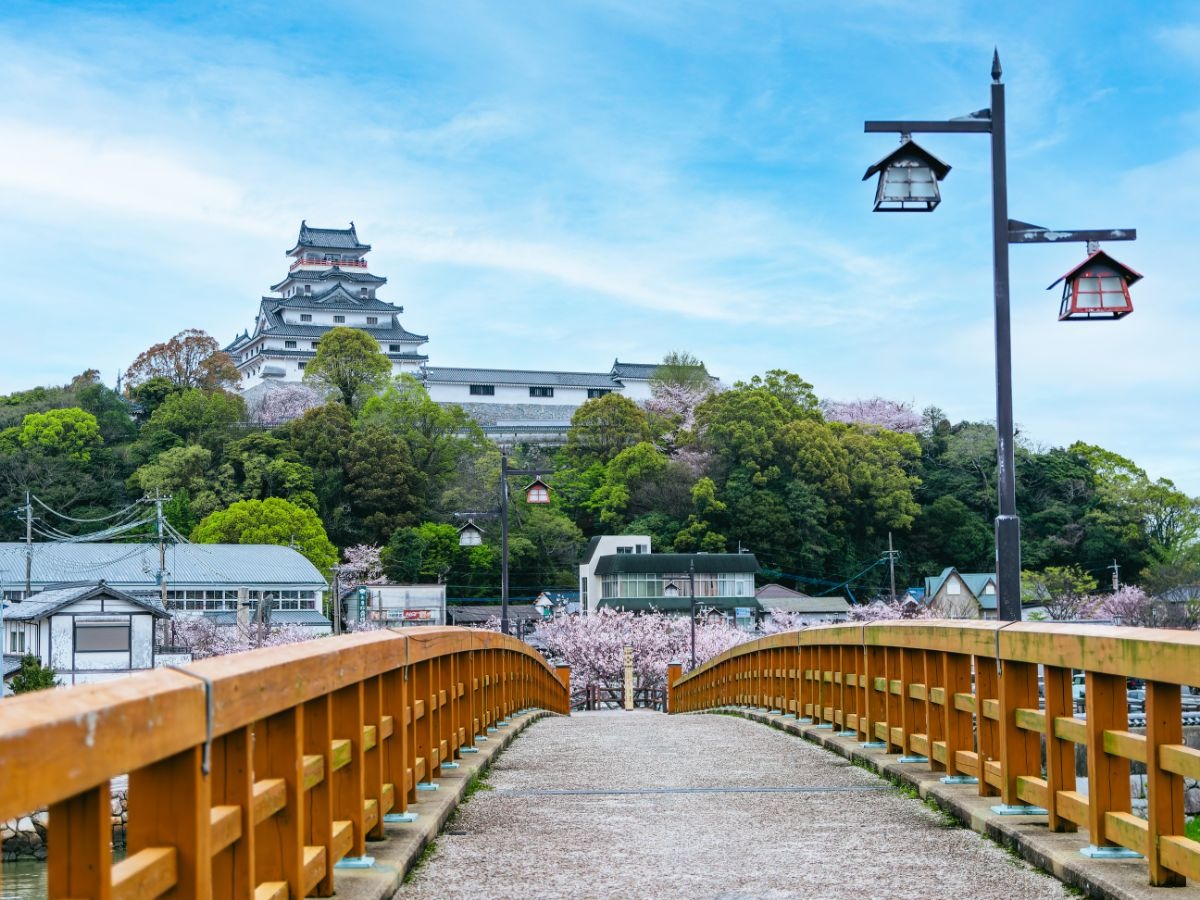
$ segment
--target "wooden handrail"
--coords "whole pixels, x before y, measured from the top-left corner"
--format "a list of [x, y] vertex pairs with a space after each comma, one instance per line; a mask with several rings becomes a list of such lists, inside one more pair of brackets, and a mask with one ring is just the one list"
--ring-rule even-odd
[[[1044, 807], [1051, 831], [1067, 832], [1087, 827], [1093, 847], [1123, 847], [1146, 856], [1150, 884], [1173, 887], [1200, 878], [1200, 843], [1184, 836], [1184, 778], [1200, 776], [1200, 752], [1183, 745], [1181, 689], [1200, 680], [1200, 633], [1073, 624], [912, 620], [882, 623], [826, 626], [773, 635], [736, 646], [669, 684], [669, 706], [672, 713], [732, 706], [764, 706], [849, 732], [890, 752], [927, 757], [930, 770], [977, 778], [980, 796], [998, 796], [1003, 805]], [[1125, 689], [1127, 677], [1146, 681], [1146, 734], [1130, 733]], [[1147, 819], [1131, 814], [1130, 761], [1144, 762], [1147, 772]], [[1086, 746], [1089, 790], [1086, 796], [1076, 790], [1075, 745]], [[1085, 673], [1086, 717], [1073, 715], [1073, 673]]]
[[[533, 649], [512, 637], [469, 629], [432, 627], [360, 633], [208, 659], [181, 670], [156, 670], [113, 681], [6, 699], [0, 705], [0, 753], [6, 777], [0, 780], [0, 820], [48, 806], [49, 897], [155, 896], [165, 890], [180, 898], [249, 897], [264, 893], [296, 897], [333, 894], [333, 865], [345, 855], [363, 856], [366, 837], [383, 838], [383, 815], [405, 810], [421, 781], [430, 781], [492, 724], [522, 709], [539, 708], [569, 715], [569, 696], [561, 678]], [[109, 779], [128, 773], [128, 859], [114, 867], [109, 844]]]

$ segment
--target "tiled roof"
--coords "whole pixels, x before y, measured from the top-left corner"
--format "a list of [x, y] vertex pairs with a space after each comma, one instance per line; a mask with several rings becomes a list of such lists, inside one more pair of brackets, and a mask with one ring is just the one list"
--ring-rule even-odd
[[577, 387], [614, 389], [613, 378], [607, 373], [592, 373], [470, 368], [426, 367], [422, 372], [422, 378], [428, 383], [459, 384], [492, 384]]
[[628, 378], [644, 380], [648, 380], [656, 369], [660, 368], [660, 364], [646, 364], [622, 363], [615, 359], [611, 371], [612, 378]]
[[[176, 544], [167, 547], [166, 558], [169, 584], [176, 588], [217, 586], [282, 587], [293, 589], [323, 589], [326, 583], [322, 574], [303, 555], [288, 547], [272, 545]], [[128, 591], [153, 587], [158, 566], [158, 547], [152, 543], [75, 543], [35, 542], [32, 546], [32, 580], [35, 585], [54, 585], [88, 579], [94, 582], [102, 579], [110, 585]], [[25, 546], [24, 542], [0, 542], [0, 570], [23, 571]]]
[[[319, 612], [314, 610], [285, 610], [271, 609], [269, 615], [271, 625], [298, 625], [320, 627], [332, 627], [331, 621]], [[237, 613], [233, 611], [204, 612], [204, 617], [213, 621], [218, 625], [235, 625], [237, 621]]]
[[[319, 339], [335, 326], [303, 324], [280, 323], [271, 323], [260, 334], [276, 337], [294, 337]], [[395, 341], [422, 344], [428, 340], [425, 336], [415, 335], [400, 327], [351, 326], [363, 331], [379, 341]]]
[[[674, 574], [687, 573], [692, 564], [696, 573], [758, 573], [759, 565], [754, 555], [746, 553], [651, 553], [647, 554], [612, 554], [600, 558], [595, 569], [597, 576], [620, 573], [643, 573]], [[749, 602], [754, 598], [744, 598]]]
[[4, 679], [20, 670], [21, 665], [22, 655], [18, 654], [3, 654], [2, 675]]
[[284, 279], [271, 287], [271, 291], [279, 291], [290, 282], [312, 282], [333, 281], [344, 280], [359, 284], [383, 285], [387, 282], [386, 277], [366, 273], [354, 272], [334, 265], [330, 269], [318, 272], [304, 269], [289, 273]]
[[76, 602], [102, 594], [134, 604], [145, 609], [160, 618], [170, 618], [157, 598], [137, 597], [111, 587], [102, 580], [41, 591], [18, 603], [12, 603], [3, 612], [3, 620], [8, 621], [38, 621]]
[[814, 614], [846, 615], [849, 610], [849, 603], [842, 596], [832, 596], [814, 597], [803, 595], [798, 595], [791, 597], [776, 596], [770, 597], [759, 594], [757, 598], [764, 609], [795, 613]]
[[310, 309], [327, 311], [332, 308], [346, 309], [352, 311], [375, 310], [387, 311], [396, 314], [403, 312], [403, 308], [374, 297], [363, 297], [346, 289], [342, 282], [337, 282], [326, 290], [309, 294], [301, 293], [288, 298], [262, 297], [263, 304], [293, 309]]
[[[500, 605], [448, 605], [446, 609], [447, 620], [456, 625], [484, 623], [493, 618], [499, 619], [501, 610]], [[533, 605], [509, 603], [508, 612], [510, 621], [524, 621], [539, 620], [543, 618], [539, 610]]]
[[348, 229], [335, 229], [315, 228], [307, 226], [306, 221], [302, 221], [296, 246], [288, 251], [289, 255], [300, 249], [306, 248], [327, 249], [351, 249], [367, 251], [371, 249], [370, 245], [359, 243], [353, 221]]

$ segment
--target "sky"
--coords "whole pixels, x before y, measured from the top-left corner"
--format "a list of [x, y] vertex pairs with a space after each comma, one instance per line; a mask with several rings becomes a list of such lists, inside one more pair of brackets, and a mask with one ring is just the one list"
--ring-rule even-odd
[[986, 135], [929, 135], [917, 139], [952, 167], [933, 215], [875, 215], [864, 170], [895, 147], [895, 136], [863, 133], [864, 119], [951, 119], [988, 106], [992, 48], [999, 48], [1007, 91], [1009, 216], [1053, 228], [1137, 228], [1139, 241], [1104, 248], [1146, 277], [1133, 290], [1135, 313], [1117, 323], [1058, 323], [1058, 293], [1045, 287], [1085, 257], [1083, 245], [1014, 245], [1011, 254], [1014, 408], [1020, 438], [1037, 449], [1085, 441], [1124, 455], [1194, 495], [1200, 494], [1200, 389], [1196, 361], [1200, 308], [1192, 272], [1200, 221], [1200, 7], [1188, 2], [967, 3], [884, 0], [717, 2], [570, 0], [483, 2], [3, 2], [0, 23], [0, 239], [8, 253], [0, 337], [0, 393], [66, 381], [92, 367], [111, 385], [140, 351], [186, 328], [202, 328], [224, 344], [253, 323], [260, 298], [281, 278], [300, 223], [339, 228], [354, 220], [374, 271], [390, 280], [379, 296], [404, 307], [403, 326], [426, 336], [430, 365], [607, 371], [613, 361], [658, 362], [668, 351], [692, 352], [727, 384], [778, 367], [801, 374], [827, 400], [881, 396], [943, 411], [950, 420], [995, 420], [989, 155]]

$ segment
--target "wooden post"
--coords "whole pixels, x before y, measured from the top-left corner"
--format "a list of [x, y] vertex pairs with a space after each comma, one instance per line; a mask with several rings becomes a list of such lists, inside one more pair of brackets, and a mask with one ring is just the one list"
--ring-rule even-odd
[[970, 712], [958, 709], [957, 694], [971, 695], [971, 657], [955, 653], [947, 653], [942, 656], [944, 671], [942, 684], [945, 696], [942, 712], [946, 751], [946, 772], [948, 777], [963, 776], [964, 772], [960, 769], [958, 753], [962, 751], [978, 757], [975, 751], [974, 722]]
[[112, 896], [111, 872], [112, 864], [110, 845], [112, 833], [109, 785], [106, 783], [49, 807], [49, 826], [48, 897], [87, 897], [106, 900]]
[[675, 686], [675, 684], [682, 676], [682, 662], [672, 662], [668, 664], [666, 678], [666, 712], [671, 713], [679, 712], [679, 700]]
[[1093, 845], [1099, 847], [1116, 845], [1106, 837], [1106, 817], [1109, 812], [1129, 812], [1131, 808], [1130, 777], [1130, 760], [1105, 753], [1104, 731], [1109, 730], [1125, 731], [1128, 727], [1126, 696], [1126, 677], [1087, 671], [1086, 675], [1088, 790], [1089, 831]]
[[1068, 719], [1073, 717], [1072, 669], [1054, 666], [1045, 666], [1044, 671], [1045, 710], [1046, 732], [1047, 808], [1049, 829], [1053, 832], [1073, 832], [1077, 830], [1077, 824], [1058, 814], [1058, 792], [1073, 792], [1076, 787], [1076, 751], [1074, 742], [1059, 738], [1056, 733], [1056, 721], [1061, 718]]
[[[254, 767], [257, 786], [265, 782], [283, 782], [283, 806], [257, 825], [255, 837], [255, 880], [260, 886], [263, 882], [286, 883], [289, 896], [304, 897], [303, 858], [305, 827], [304, 809], [300, 801], [303, 781], [303, 707], [291, 707], [256, 724], [254, 730]], [[133, 823], [133, 783], [131, 777], [130, 792], [130, 825]]]
[[624, 647], [624, 707], [626, 711], [634, 709], [634, 699], [633, 695], [634, 685], [634, 677], [633, 650], [631, 646]]
[[325, 848], [325, 861], [324, 874], [314, 890], [318, 896], [333, 896], [334, 880], [333, 868], [337, 860], [332, 857], [334, 809], [333, 804], [333, 725], [331, 695], [326, 694], [309, 701], [304, 705], [304, 734], [303, 743], [307, 773], [309, 760], [320, 759], [322, 779], [308, 787], [305, 798], [305, 845]]
[[555, 673], [558, 679], [565, 689], [567, 697], [566, 710], [558, 710], [565, 714], [569, 715], [571, 708], [571, 703], [570, 699], [571, 691], [571, 668], [569, 664], [559, 664], [555, 665]]
[[206, 900], [211, 894], [211, 816], [210, 779], [201, 772], [203, 747], [197, 746], [147, 767], [133, 771], [129, 774], [127, 842], [130, 860], [143, 850], [167, 847], [176, 848], [176, 887], [170, 896], [186, 900]]
[[1001, 803], [1013, 807], [1023, 805], [1017, 793], [1017, 779], [1022, 776], [1039, 776], [1041, 771], [1041, 734], [1017, 726], [1016, 713], [1018, 709], [1038, 710], [1037, 664], [1008, 660], [1003, 663], [1003, 673], [999, 681], [999, 744], [1002, 780]]
[[221, 806], [237, 807], [239, 836], [227, 847], [217, 852], [213, 858], [213, 894], [236, 900], [250, 900], [254, 894], [254, 855], [255, 831], [253, 795], [254, 772], [251, 752], [253, 744], [252, 729], [246, 725], [214, 741], [212, 765], [212, 801], [214, 809]]
[[998, 791], [988, 780], [989, 769], [988, 763], [999, 759], [998, 722], [984, 714], [989, 701], [995, 701], [998, 693], [996, 659], [991, 656], [975, 656], [974, 660], [975, 670], [975, 719], [978, 737], [978, 757], [977, 761], [978, 795], [983, 796], [994, 796]]
[[1163, 837], [1184, 834], [1184, 801], [1182, 777], [1162, 769], [1159, 748], [1165, 745], [1183, 745], [1180, 687], [1176, 685], [1159, 682], [1146, 682], [1146, 756], [1148, 803], [1148, 859], [1150, 883], [1157, 886], [1184, 886], [1185, 876], [1165, 867], [1161, 861], [1159, 840]]

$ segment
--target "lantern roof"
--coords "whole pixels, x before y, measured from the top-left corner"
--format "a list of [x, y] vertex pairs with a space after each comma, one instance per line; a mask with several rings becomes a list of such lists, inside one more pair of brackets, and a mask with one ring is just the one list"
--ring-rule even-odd
[[482, 533], [482, 529], [472, 520], [468, 518], [468, 521], [457, 529], [457, 533], [460, 534], [465, 531], [473, 531]]
[[938, 181], [942, 181], [951, 169], [950, 165], [945, 163], [915, 142], [910, 139], [904, 141], [890, 153], [868, 168], [862, 180], [865, 181], [886, 169], [895, 162], [905, 160], [916, 159], [924, 162], [930, 167]]
[[1083, 261], [1074, 267], [1050, 285], [1046, 290], [1050, 290], [1065, 280], [1069, 280], [1090, 266], [1097, 264], [1107, 265], [1123, 278], [1127, 286], [1144, 278], [1141, 274], [1113, 258], [1102, 250], [1096, 250]]
[[539, 475], [523, 489], [526, 493], [535, 488], [540, 487], [550, 490], [550, 487]]

